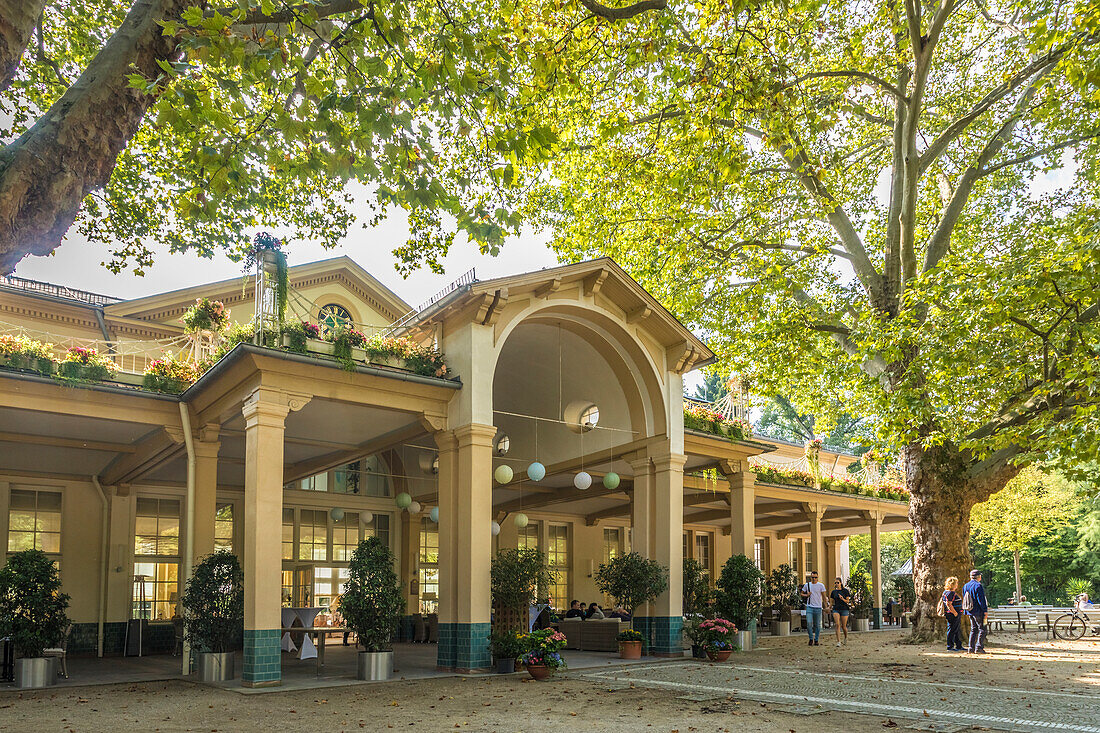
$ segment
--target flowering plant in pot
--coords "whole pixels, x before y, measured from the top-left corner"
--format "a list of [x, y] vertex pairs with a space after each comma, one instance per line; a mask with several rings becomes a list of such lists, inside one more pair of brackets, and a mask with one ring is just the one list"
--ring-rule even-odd
[[567, 668], [566, 662], [560, 653], [567, 642], [565, 635], [555, 629], [549, 628], [530, 632], [523, 637], [527, 651], [522, 655], [521, 659], [531, 676], [537, 680], [545, 679], [558, 670]]
[[181, 393], [196, 381], [201, 374], [198, 365], [168, 355], [164, 358], [156, 359], [149, 363], [144, 372], [143, 381], [144, 387], [151, 390], [168, 393]]
[[58, 367], [59, 374], [63, 377], [76, 380], [99, 381], [110, 379], [115, 371], [114, 361], [107, 357], [99, 354], [95, 348], [73, 347], [68, 350]]
[[621, 632], [617, 635], [617, 640], [619, 644], [620, 658], [627, 659], [640, 659], [642, 651], [643, 643], [645, 638], [643, 634], [633, 629], [628, 629]]
[[526, 651], [525, 634], [519, 631], [509, 631], [501, 629], [493, 632], [489, 637], [490, 645], [490, 650], [496, 663], [497, 673], [506, 674], [515, 672], [515, 661]]
[[306, 353], [307, 349], [307, 340], [321, 338], [321, 328], [316, 324], [305, 322], [292, 322], [283, 325], [283, 333], [287, 348], [291, 351], [299, 353]]
[[230, 313], [221, 301], [198, 298], [192, 306], [182, 316], [181, 320], [187, 333], [208, 332], [218, 332], [225, 328], [229, 321]]
[[0, 361], [5, 361], [11, 368], [28, 370], [48, 375], [53, 373], [55, 366], [52, 345], [40, 342], [23, 335], [0, 334]]
[[700, 623], [698, 628], [702, 645], [710, 659], [716, 661], [725, 661], [737, 647], [736, 640], [738, 630], [735, 624], [725, 619], [717, 617], [713, 619], [707, 619]]

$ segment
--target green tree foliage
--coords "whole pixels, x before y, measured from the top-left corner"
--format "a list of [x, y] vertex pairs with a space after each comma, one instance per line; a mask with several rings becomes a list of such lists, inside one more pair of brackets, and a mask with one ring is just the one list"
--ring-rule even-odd
[[219, 653], [233, 651], [242, 639], [244, 624], [244, 574], [235, 554], [223, 550], [207, 555], [195, 567], [186, 584], [182, 600], [187, 631], [190, 643], [195, 650]]
[[636, 608], [655, 599], [668, 589], [668, 570], [652, 559], [646, 558], [635, 552], [630, 552], [613, 558], [606, 563], [600, 564], [595, 577], [597, 588], [603, 593], [611, 597], [617, 604], [630, 611], [633, 617]]
[[[880, 543], [882, 570], [883, 576], [887, 577], [900, 568], [914, 556], [913, 534], [911, 530], [900, 532], [884, 532], [880, 534]], [[849, 565], [851, 573], [862, 571], [871, 573], [871, 539], [869, 534], [849, 536]]]
[[800, 601], [798, 580], [789, 564], [783, 563], [766, 577], [766, 601], [777, 613], [780, 621], [789, 620], [791, 611]]
[[696, 560], [685, 558], [683, 562], [682, 599], [683, 597], [682, 612], [685, 617], [697, 615], [705, 616], [709, 615], [713, 600], [713, 591], [711, 587], [709, 574], [705, 568]]
[[[873, 433], [870, 429], [870, 419], [863, 417], [854, 417], [837, 408], [829, 411], [832, 418], [831, 424], [820, 421], [814, 415], [799, 412], [792, 401], [783, 395], [775, 395], [765, 401], [759, 418], [754, 429], [761, 434], [797, 443], [801, 443], [820, 436], [826, 449], [862, 453], [862, 446], [873, 442]], [[820, 429], [828, 430], [823, 434], [818, 433]]]
[[756, 620], [762, 610], [764, 586], [764, 575], [751, 560], [741, 553], [727, 560], [716, 583], [715, 600], [715, 609], [719, 617], [732, 621], [741, 630], [749, 629], [749, 623]]
[[537, 549], [529, 548], [501, 550], [493, 559], [490, 571], [490, 585], [493, 603], [495, 607], [524, 613], [530, 605], [546, 598], [550, 588], [558, 574], [548, 568], [545, 555]]
[[53, 561], [43, 551], [31, 549], [11, 554], [0, 572], [0, 636], [10, 638], [19, 656], [31, 658], [42, 657], [44, 649], [58, 645], [69, 622], [66, 612], [69, 604], [69, 595], [61, 592], [61, 583], [58, 571]]
[[[578, 82], [546, 88], [538, 115], [554, 116], [564, 146], [541, 197], [558, 251], [569, 260], [609, 253], [688, 322], [706, 328], [728, 367], [748, 377], [759, 392], [799, 396], [799, 412], [824, 416], [840, 404], [849, 415], [874, 415], [880, 446], [902, 454], [916, 530], [916, 635], [938, 636], [931, 613], [946, 575], [959, 574], [970, 564], [967, 547], [969, 508], [1003, 487], [1023, 463], [1051, 455], [1073, 461], [1097, 456], [1098, 292], [1094, 273], [1100, 268], [1096, 75], [1100, 19], [1095, 0], [1056, 5], [1047, 2], [862, 4], [810, 1], [781, 4], [674, 3], [626, 24], [584, 21], [571, 30], [533, 26], [527, 35], [536, 46], [568, 38], [562, 72]], [[1044, 177], [1065, 154], [1075, 159], [1053, 186]], [[573, 55], [587, 43], [591, 56]]]
[[713, 403], [725, 396], [729, 392], [726, 383], [726, 379], [721, 376], [718, 370], [713, 369], [705, 373], [703, 383], [697, 386], [693, 394], [688, 396], [692, 399], [698, 400], [709, 403]]
[[390, 549], [377, 537], [370, 537], [360, 542], [353, 552], [349, 565], [349, 577], [341, 598], [340, 609], [348, 628], [356, 634], [359, 643], [368, 653], [389, 650], [394, 635], [405, 611], [405, 603], [400, 582], [394, 569], [394, 557]]

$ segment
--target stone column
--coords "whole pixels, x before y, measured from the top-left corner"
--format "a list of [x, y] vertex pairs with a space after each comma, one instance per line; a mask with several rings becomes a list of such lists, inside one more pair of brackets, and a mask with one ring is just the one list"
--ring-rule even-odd
[[450, 437], [436, 434], [440, 449], [439, 498], [440, 520], [440, 616], [437, 664], [440, 668], [464, 672], [490, 669], [492, 664], [488, 643], [491, 621], [490, 583], [492, 500], [492, 442], [497, 430], [491, 425], [469, 424], [452, 430]]
[[218, 437], [220, 426], [211, 424], [203, 427], [199, 432], [198, 440], [194, 442], [195, 458], [195, 482], [194, 541], [192, 551], [192, 568], [204, 556], [214, 551], [215, 523], [217, 500], [218, 455], [220, 448]]
[[805, 512], [810, 525], [810, 541], [812, 549], [812, 567], [805, 567], [804, 575], [808, 575], [815, 570], [819, 572], [819, 579], [823, 577], [825, 552], [823, 539], [821, 533], [821, 523], [825, 508], [822, 504], [805, 504]]
[[[654, 532], [654, 513], [653, 476], [651, 463], [647, 454], [641, 454], [628, 458], [633, 474], [633, 490], [630, 501], [632, 537], [631, 550], [645, 557], [651, 557], [651, 539]], [[634, 610], [635, 614], [648, 612], [648, 603], [646, 608]]]
[[731, 555], [743, 554], [751, 560], [754, 558], [755, 546], [755, 473], [741, 469], [746, 467], [739, 462], [732, 463], [724, 461], [720, 465], [720, 469], [730, 485], [731, 537]]
[[683, 534], [683, 468], [687, 456], [671, 453], [653, 457], [654, 474], [651, 493], [653, 497], [652, 535], [649, 540], [649, 556], [669, 570], [669, 588], [651, 605], [651, 614], [646, 623], [650, 630], [651, 648], [653, 656], [683, 656], [682, 635], [683, 618], [682, 609]]
[[780, 565], [789, 563], [787, 540], [774, 535], [767, 536], [768, 560], [768, 570], [771, 571], [778, 569]]
[[262, 389], [257, 391], [244, 403], [245, 433], [245, 504], [244, 540], [245, 608], [242, 684], [247, 687], [275, 686], [281, 683], [281, 534], [283, 494], [284, 422], [290, 408], [281, 400]]
[[870, 515], [872, 587], [872, 620], [873, 628], [878, 629], [882, 628], [882, 592], [881, 549], [880, 534], [883, 518], [881, 514], [873, 511]]
[[400, 557], [401, 579], [406, 605], [406, 613], [400, 632], [400, 638], [404, 640], [413, 640], [413, 626], [412, 615], [419, 611], [419, 577], [418, 570], [421, 515], [414, 516], [407, 512], [401, 512], [401, 536]]

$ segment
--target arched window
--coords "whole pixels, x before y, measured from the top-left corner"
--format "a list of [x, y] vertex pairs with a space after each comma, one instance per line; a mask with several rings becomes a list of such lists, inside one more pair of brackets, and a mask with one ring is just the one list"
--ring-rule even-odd
[[327, 332], [339, 326], [351, 324], [352, 320], [350, 312], [345, 308], [336, 304], [326, 304], [319, 309], [319, 325], [323, 333]]

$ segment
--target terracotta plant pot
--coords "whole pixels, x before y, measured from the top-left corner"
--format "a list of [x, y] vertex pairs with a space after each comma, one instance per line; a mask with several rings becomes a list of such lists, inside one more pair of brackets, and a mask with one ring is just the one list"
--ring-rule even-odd
[[533, 665], [529, 664], [525, 667], [533, 679], [540, 681], [548, 679], [551, 675], [551, 671], [546, 665]]
[[715, 650], [707, 649], [707, 656], [711, 661], [724, 662], [731, 656], [732, 650], [727, 649], [725, 650]]
[[620, 658], [625, 659], [641, 659], [642, 641], [619, 641]]

